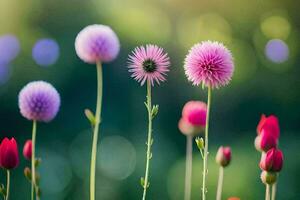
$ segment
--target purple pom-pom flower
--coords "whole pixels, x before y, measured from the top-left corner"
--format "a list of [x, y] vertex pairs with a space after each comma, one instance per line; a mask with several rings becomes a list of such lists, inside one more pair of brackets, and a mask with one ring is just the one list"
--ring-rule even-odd
[[117, 36], [113, 30], [109, 26], [96, 24], [94, 25], [89, 25], [79, 32], [76, 38], [75, 43], [75, 49], [77, 54], [79, 58], [88, 63], [93, 64], [97, 62], [109, 62], [115, 59], [119, 53], [120, 47], [119, 40]]
[[154, 81], [158, 84], [166, 80], [165, 78], [166, 74], [169, 70], [170, 61], [169, 60], [168, 54], [164, 52], [163, 48], [161, 48], [155, 45], [146, 45], [146, 47], [142, 46], [134, 48], [136, 49], [132, 52], [132, 55], [129, 55], [129, 67], [128, 65], [129, 70], [132, 74], [131, 77], [132, 77], [143, 85], [144, 84], [146, 80], [150, 82], [152, 86], [154, 85]]
[[217, 42], [205, 41], [206, 42], [199, 43], [193, 46], [186, 57], [184, 67], [186, 75], [189, 81], [191, 81], [194, 85], [198, 85], [202, 83], [208, 87], [214, 88], [218, 88], [225, 85], [229, 83], [233, 74], [234, 68], [233, 59], [230, 51], [221, 43]]
[[60, 96], [56, 89], [50, 84], [44, 81], [34, 81], [29, 83], [20, 91], [19, 96], [19, 108], [22, 115], [29, 120], [48, 122], [52, 120], [56, 115], [59, 109], [60, 103]]

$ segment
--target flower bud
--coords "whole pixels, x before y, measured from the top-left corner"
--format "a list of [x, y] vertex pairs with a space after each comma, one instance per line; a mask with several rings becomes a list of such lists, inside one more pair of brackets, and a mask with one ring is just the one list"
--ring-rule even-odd
[[183, 118], [182, 118], [179, 120], [178, 127], [181, 132], [182, 133], [187, 136], [192, 136], [196, 135], [202, 131], [203, 129], [203, 127], [201, 127], [193, 126], [189, 123]]
[[32, 142], [31, 140], [27, 140], [25, 143], [24, 147], [23, 148], [23, 156], [26, 158], [24, 159], [31, 160], [32, 154]]
[[257, 127], [257, 134], [259, 135], [261, 134], [263, 130], [267, 130], [270, 133], [277, 139], [279, 138], [280, 132], [279, 124], [277, 116], [271, 115], [268, 117], [267, 117], [264, 115], [262, 115], [259, 123]]
[[8, 170], [16, 168], [19, 164], [19, 159], [18, 148], [17, 143], [13, 137], [10, 141], [8, 138], [4, 138], [1, 143], [0, 146], [0, 166], [3, 168]]
[[255, 146], [258, 151], [263, 151], [265, 152], [273, 148], [276, 148], [278, 144], [278, 140], [272, 133], [267, 130], [263, 130], [260, 135], [257, 136], [255, 140]]
[[270, 172], [280, 172], [282, 168], [283, 164], [283, 153], [279, 150], [274, 148], [272, 149], [271, 149], [265, 153], [263, 153], [261, 159], [260, 164], [260, 168], [263, 170]]
[[277, 174], [276, 172], [272, 172], [262, 171], [261, 175], [261, 179], [264, 184], [268, 184], [270, 185], [274, 184], [277, 180]]
[[206, 123], [206, 121], [207, 107], [205, 103], [200, 101], [189, 101], [184, 105], [182, 113], [182, 117], [189, 123], [193, 126], [199, 126], [204, 127]]
[[231, 151], [230, 147], [225, 147], [221, 146], [218, 150], [216, 157], [216, 162], [223, 167], [225, 167], [229, 165], [231, 160]]
[[30, 181], [31, 181], [31, 175], [32, 177], [31, 170], [29, 167], [26, 167], [24, 170], [24, 174], [26, 178]]
[[195, 140], [196, 143], [198, 148], [200, 151], [204, 149], [205, 146], [203, 138], [197, 137]]

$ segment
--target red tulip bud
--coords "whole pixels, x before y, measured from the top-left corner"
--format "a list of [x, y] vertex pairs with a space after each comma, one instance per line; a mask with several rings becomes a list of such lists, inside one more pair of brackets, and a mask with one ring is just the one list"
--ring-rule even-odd
[[267, 130], [263, 130], [260, 135], [257, 136], [255, 140], [255, 146], [257, 150], [266, 152], [267, 151], [273, 148], [276, 148], [278, 143], [278, 139], [270, 132]]
[[224, 167], [228, 166], [231, 160], [231, 151], [230, 147], [225, 147], [221, 146], [218, 151], [216, 157], [216, 162], [223, 167]]
[[257, 127], [257, 134], [260, 135], [264, 129], [270, 133], [277, 139], [279, 138], [280, 132], [279, 124], [277, 116], [271, 115], [268, 117], [267, 117], [264, 115], [262, 115], [259, 123]]
[[32, 154], [32, 142], [31, 140], [27, 140], [25, 143], [24, 147], [23, 148], [23, 156], [26, 158], [24, 159], [31, 160]]
[[277, 172], [281, 171], [283, 164], [283, 153], [279, 150], [274, 148], [266, 152], [268, 153], [263, 153], [261, 159], [260, 164], [260, 168], [263, 170], [270, 172]]
[[1, 143], [0, 146], [0, 166], [3, 168], [8, 170], [16, 168], [19, 164], [19, 159], [18, 148], [17, 143], [13, 137], [10, 141], [8, 138], [4, 138]]

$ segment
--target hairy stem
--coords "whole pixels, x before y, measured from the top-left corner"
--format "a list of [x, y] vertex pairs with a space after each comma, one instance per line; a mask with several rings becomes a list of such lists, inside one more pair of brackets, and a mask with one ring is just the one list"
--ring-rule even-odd
[[102, 66], [100, 62], [97, 62], [97, 99], [95, 117], [95, 123], [93, 135], [92, 150], [91, 157], [90, 176], [90, 200], [95, 200], [95, 188], [96, 168], [97, 148], [98, 139], [98, 136], [99, 128], [101, 117], [100, 118], [101, 113], [102, 99], [102, 83], [103, 79], [102, 74]]
[[191, 190], [192, 172], [192, 143], [193, 137], [191, 136], [187, 136], [186, 153], [186, 163], [185, 180], [185, 195], [184, 199], [186, 200], [190, 200], [191, 198]]
[[32, 134], [32, 149], [31, 166], [31, 175], [32, 173], [31, 178], [31, 200], [35, 200], [34, 199], [35, 194], [34, 193], [36, 185], [36, 175], [35, 162], [36, 158], [35, 157], [36, 141], [36, 137], [37, 123], [34, 119], [33, 121]]
[[217, 195], [216, 200], [221, 200], [222, 198], [223, 181], [224, 173], [224, 168], [221, 166], [219, 169], [219, 175], [218, 182]]
[[207, 114], [206, 118], [205, 135], [205, 145], [204, 150], [203, 173], [202, 190], [202, 200], [206, 200], [206, 195], [207, 191], [206, 186], [206, 182], [208, 171], [207, 163], [208, 159], [208, 139], [209, 121], [209, 116], [211, 104], [211, 87], [208, 87], [207, 105]]
[[150, 81], [147, 81], [147, 101], [148, 119], [148, 132], [147, 147], [146, 162], [146, 166], [144, 179], [143, 190], [143, 198], [141, 199], [145, 200], [146, 198], [147, 189], [149, 185], [149, 172], [150, 160], [152, 156], [151, 153], [151, 148], [153, 140], [152, 139], [152, 115], [151, 110], [152, 112], [151, 94], [151, 85]]

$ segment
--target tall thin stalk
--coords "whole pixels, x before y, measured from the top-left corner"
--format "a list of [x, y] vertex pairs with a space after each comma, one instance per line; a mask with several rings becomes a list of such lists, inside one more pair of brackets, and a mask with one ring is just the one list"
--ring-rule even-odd
[[97, 62], [97, 99], [96, 106], [95, 119], [95, 123], [93, 137], [92, 150], [91, 157], [90, 176], [90, 200], [95, 200], [95, 187], [96, 169], [97, 147], [98, 139], [99, 126], [101, 118], [100, 115], [101, 115], [102, 97], [102, 84], [103, 79], [102, 74], [102, 66], [100, 62]]
[[211, 103], [211, 87], [208, 87], [207, 104], [207, 114], [205, 130], [205, 139], [204, 156], [203, 161], [204, 159], [203, 168], [203, 173], [202, 190], [202, 200], [206, 200], [206, 195], [207, 191], [206, 186], [206, 182], [208, 171], [207, 165], [208, 157], [208, 138], [209, 122], [209, 118]]
[[186, 161], [185, 178], [185, 195], [184, 199], [186, 200], [190, 200], [191, 198], [191, 190], [192, 172], [192, 143], [193, 137], [189, 135], [190, 136], [187, 136], [186, 153]]
[[145, 200], [146, 198], [147, 189], [149, 185], [149, 172], [150, 160], [152, 156], [151, 150], [152, 142], [153, 144], [152, 135], [152, 112], [151, 93], [151, 84], [149, 80], [147, 82], [147, 104], [146, 102], [148, 113], [148, 129], [147, 148], [146, 163], [146, 167], [145, 174], [143, 184], [143, 198], [141, 199]]
[[221, 200], [222, 198], [223, 181], [224, 173], [224, 168], [221, 166], [220, 165], [219, 171], [218, 186], [217, 191], [217, 195], [216, 200]]
[[272, 198], [270, 199], [275, 200], [276, 198], [276, 194], [277, 186], [277, 182], [275, 182], [272, 186]]
[[269, 184], [266, 184], [266, 189], [265, 200], [270, 200], [270, 188], [271, 188]]
[[9, 170], [5, 170], [7, 171], [7, 186], [6, 190], [7, 188], [6, 192], [6, 196], [5, 200], [8, 200], [9, 199], [10, 185], [10, 171]]
[[31, 175], [32, 173], [31, 178], [31, 200], [34, 200], [35, 193], [34, 190], [35, 192], [36, 182], [36, 177], [35, 160], [36, 160], [35, 155], [36, 141], [36, 137], [37, 123], [34, 119], [33, 121], [32, 134], [32, 150], [31, 167]]

